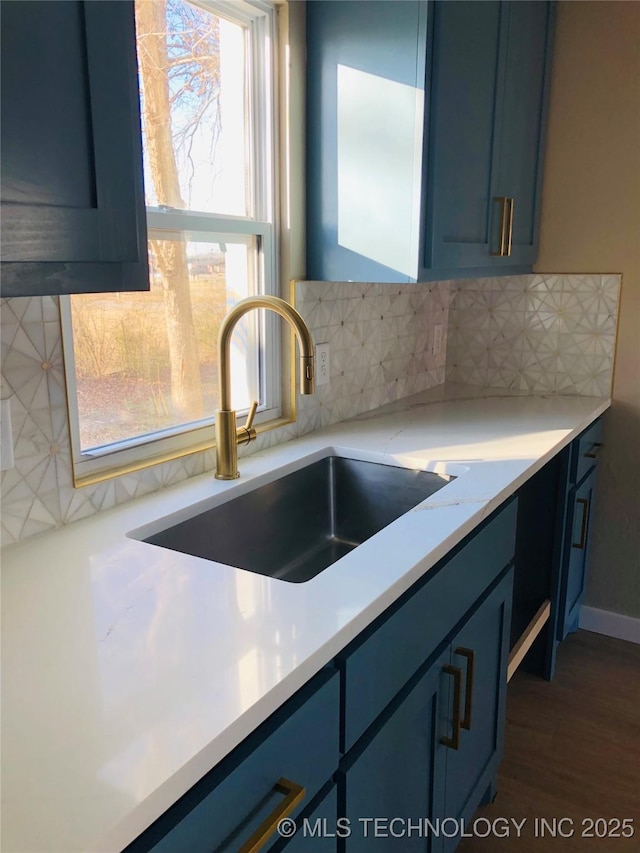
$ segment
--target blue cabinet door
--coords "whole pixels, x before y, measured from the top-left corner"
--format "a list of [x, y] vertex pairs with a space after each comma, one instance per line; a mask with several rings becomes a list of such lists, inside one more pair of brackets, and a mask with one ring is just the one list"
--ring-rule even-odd
[[[461, 713], [462, 718], [459, 749], [446, 748], [446, 787], [445, 816], [469, 821], [495, 776], [502, 756], [511, 609], [513, 574], [512, 569], [485, 600], [454, 638], [451, 648], [451, 665], [462, 672], [463, 690]], [[458, 839], [445, 840], [444, 851], [454, 849]]]
[[492, 187], [497, 164], [494, 131], [501, 92], [498, 70], [501, 50], [500, 25], [504, 5], [494, 0], [483, 2], [436, 2], [434, 10], [434, 34], [430, 108], [428, 178], [425, 266], [434, 269], [454, 269], [491, 266], [492, 223], [495, 219]]
[[504, 69], [501, 74], [504, 80], [504, 90], [499, 129], [499, 166], [492, 196], [513, 198], [513, 211], [511, 253], [510, 257], [493, 257], [495, 266], [519, 264], [532, 265], [537, 257], [541, 191], [551, 47], [553, 3], [536, 0], [520, 0], [504, 4], [504, 25], [506, 49], [503, 57]]
[[307, 5], [307, 278], [319, 280], [401, 282], [417, 280], [422, 176], [422, 145], [427, 24], [427, 3], [422, 0], [407, 0], [399, 3], [374, 0], [315, 0]]
[[2, 261], [3, 296], [148, 288], [146, 226], [143, 189], [140, 120], [137, 83], [133, 2], [51, 0], [47, 2], [4, 3], [2, 13]]
[[562, 567], [562, 581], [560, 597], [560, 639], [564, 639], [568, 633], [578, 629], [580, 611], [583, 601], [588, 569], [591, 522], [596, 482], [596, 468], [593, 467], [590, 474], [580, 484], [569, 491], [564, 541]]
[[424, 2], [315, 0], [307, 5], [307, 277], [312, 279], [401, 282], [471, 275], [529, 272], [536, 256], [553, 3], [540, 0], [471, 0]]
[[[372, 849], [381, 850], [452, 851], [461, 838], [442, 822], [447, 818], [469, 820], [494, 780], [502, 756], [513, 579], [513, 570], [509, 570], [482, 601], [440, 656], [417, 674], [343, 760], [338, 775], [339, 799], [352, 831], [345, 843], [349, 853]], [[409, 821], [422, 829], [409, 832]], [[366, 819], [379, 817], [378, 825]]]
[[[550, 61], [553, 3], [528, 0], [513, 2], [441, 2], [435, 2], [435, 14], [429, 141], [425, 243], [425, 266], [431, 270], [442, 270], [444, 276], [465, 269], [474, 275], [529, 271], [537, 255], [538, 232]], [[509, 255], [500, 256], [503, 213], [505, 217], [504, 252], [510, 244]]]
[[[414, 826], [443, 814], [445, 748], [439, 748], [439, 739], [447, 730], [446, 711], [450, 686], [443, 669], [449, 658], [448, 650], [437, 658], [427, 672], [411, 681], [407, 691], [403, 692], [342, 762], [338, 774], [339, 796], [352, 833], [346, 840], [346, 853], [365, 851], [416, 851], [433, 853], [440, 848], [440, 840], [422, 830], [409, 833], [407, 821], [411, 820]], [[374, 824], [371, 818], [378, 818], [378, 824]]]

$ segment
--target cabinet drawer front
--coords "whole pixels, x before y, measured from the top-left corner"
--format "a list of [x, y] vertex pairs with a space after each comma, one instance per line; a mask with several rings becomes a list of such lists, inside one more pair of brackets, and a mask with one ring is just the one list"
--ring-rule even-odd
[[338, 834], [345, 832], [338, 823], [338, 810], [337, 789], [335, 785], [326, 794], [318, 796], [317, 801], [304, 811], [296, 820], [296, 832], [290, 841], [281, 838], [273, 846], [268, 847], [269, 853], [316, 853], [336, 853], [338, 842]]
[[602, 435], [603, 427], [601, 418], [599, 418], [578, 437], [572, 444], [572, 455], [570, 471], [570, 482], [574, 484], [579, 483], [588, 472], [597, 463], [597, 452], [602, 442]]
[[[150, 850], [156, 853], [209, 853], [213, 850], [236, 851], [283, 801], [283, 795], [273, 787], [281, 777], [304, 786], [306, 792], [304, 798], [293, 814], [299, 813], [330, 778], [338, 762], [339, 712], [339, 673], [324, 670], [204, 778], [128, 849], [127, 853]], [[275, 831], [272, 843], [279, 837]]]
[[498, 512], [480, 532], [473, 531], [471, 540], [441, 566], [434, 568], [420, 589], [403, 600], [394, 608], [392, 614], [344, 651], [337, 659], [344, 676], [344, 727], [342, 748], [346, 753], [409, 679], [450, 633], [487, 587], [514, 557], [517, 502], [513, 501]]

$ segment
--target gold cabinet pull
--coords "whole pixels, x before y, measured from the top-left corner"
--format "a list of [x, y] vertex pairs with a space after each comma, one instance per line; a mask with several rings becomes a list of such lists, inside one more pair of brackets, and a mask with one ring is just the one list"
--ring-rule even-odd
[[461, 727], [467, 730], [471, 730], [472, 714], [472, 702], [474, 683], [475, 653], [473, 650], [462, 647], [455, 648], [455, 654], [466, 658], [467, 662], [465, 692], [465, 701], [464, 716], [461, 722]]
[[497, 257], [510, 257], [512, 248], [513, 224], [515, 200], [511, 197], [494, 197], [493, 201], [501, 204], [500, 236], [499, 247], [499, 251], [489, 253]]
[[597, 459], [602, 449], [603, 444], [599, 442], [595, 442], [588, 451], [584, 455], [585, 458], [593, 459]]
[[461, 706], [462, 672], [460, 668], [449, 665], [443, 666], [443, 672], [453, 676], [454, 680], [453, 712], [452, 729], [452, 736], [441, 736], [440, 743], [447, 747], [458, 750], [460, 746]]
[[493, 201], [501, 204], [500, 234], [499, 249], [497, 252], [490, 252], [492, 256], [502, 257], [506, 256], [507, 236], [509, 220], [508, 212], [509, 206], [509, 199], [506, 197], [494, 197]]
[[265, 819], [255, 832], [251, 836], [240, 848], [238, 853], [258, 853], [271, 836], [276, 832], [279, 823], [290, 814], [305, 797], [306, 791], [303, 786], [282, 777], [276, 782], [274, 789], [278, 792], [284, 794], [284, 799]]
[[507, 198], [508, 208], [509, 211], [508, 216], [508, 226], [505, 256], [510, 257], [512, 249], [513, 227], [514, 211], [515, 203], [514, 198]]
[[572, 548], [578, 548], [576, 549], [584, 550], [586, 543], [587, 524], [589, 512], [589, 499], [580, 498], [576, 499], [576, 504], [581, 504], [583, 513], [581, 527], [581, 533], [579, 542], [575, 543], [574, 541], [572, 544]]

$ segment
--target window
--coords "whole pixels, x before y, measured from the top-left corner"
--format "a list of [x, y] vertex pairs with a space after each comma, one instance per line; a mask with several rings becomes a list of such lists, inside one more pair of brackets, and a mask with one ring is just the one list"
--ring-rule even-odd
[[[275, 21], [273, 6], [263, 1], [135, 0], [151, 289], [146, 293], [108, 293], [75, 295], [64, 299], [63, 325], [76, 482], [88, 482], [209, 445], [213, 439], [213, 416], [218, 403], [217, 338], [219, 324], [230, 307], [245, 296], [261, 292], [277, 292], [275, 237], [275, 134], [273, 44]], [[279, 416], [278, 322], [253, 312], [235, 329], [232, 348], [233, 405], [241, 412], [254, 400], [260, 402], [256, 423]]]

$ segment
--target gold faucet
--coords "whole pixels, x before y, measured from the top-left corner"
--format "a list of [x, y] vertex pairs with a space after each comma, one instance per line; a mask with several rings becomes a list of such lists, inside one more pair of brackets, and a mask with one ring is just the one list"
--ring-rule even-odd
[[252, 425], [258, 403], [252, 402], [245, 426], [236, 427], [236, 411], [231, 409], [230, 344], [232, 334], [238, 320], [252, 309], [262, 308], [271, 310], [283, 317], [290, 324], [297, 338], [300, 352], [300, 394], [310, 395], [314, 393], [314, 346], [309, 330], [300, 314], [290, 304], [276, 296], [252, 296], [242, 300], [235, 305], [224, 318], [220, 327], [218, 339], [218, 367], [219, 373], [220, 407], [216, 412], [216, 448], [217, 464], [215, 478], [225, 480], [237, 479], [239, 475], [237, 464], [237, 446], [247, 444], [256, 437], [256, 431]]

